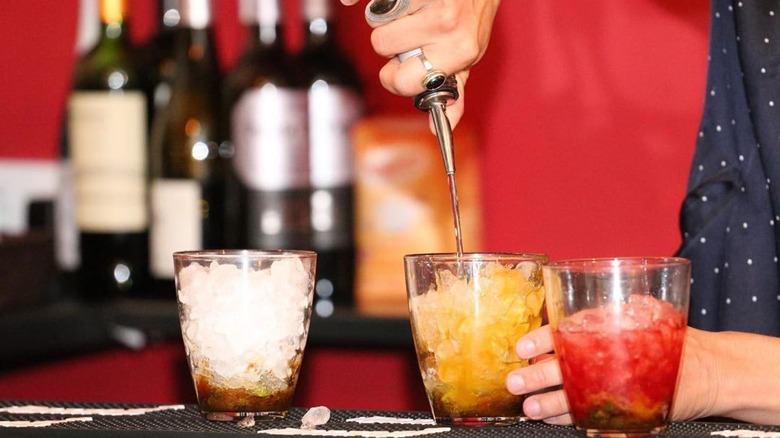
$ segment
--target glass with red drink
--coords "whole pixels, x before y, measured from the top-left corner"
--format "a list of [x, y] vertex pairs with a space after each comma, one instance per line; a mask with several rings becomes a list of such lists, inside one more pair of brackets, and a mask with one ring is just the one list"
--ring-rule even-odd
[[556, 355], [560, 364], [564, 388], [575, 427], [586, 431], [589, 436], [602, 436], [631, 434], [642, 435], [662, 432], [666, 427], [678, 376], [688, 312], [690, 280], [690, 263], [687, 259], [658, 257], [573, 260], [553, 262], [543, 268], [549, 319], [553, 334]]

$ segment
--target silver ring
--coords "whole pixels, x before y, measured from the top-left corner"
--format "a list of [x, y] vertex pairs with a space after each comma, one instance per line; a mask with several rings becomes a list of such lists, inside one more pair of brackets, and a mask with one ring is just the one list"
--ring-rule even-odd
[[446, 81], [446, 74], [440, 70], [434, 70], [431, 63], [424, 54], [421, 48], [418, 48], [398, 55], [398, 59], [402, 62], [412, 57], [418, 57], [426, 70], [427, 74], [422, 80], [422, 87], [429, 91], [433, 91], [441, 87]]
[[421, 52], [419, 58], [427, 72], [431, 73], [433, 69], [432, 65], [425, 55]]
[[421, 48], [417, 48], [397, 55], [398, 61], [403, 62], [413, 57], [423, 56], [424, 58], [423, 52]]
[[422, 63], [427, 72], [430, 73], [433, 69], [432, 65], [425, 55], [421, 48], [417, 48], [398, 55], [396, 56], [401, 63], [413, 57], [417, 57]]
[[446, 74], [440, 70], [434, 70], [430, 62], [421, 50], [420, 53], [419, 58], [427, 72], [426, 76], [422, 79], [422, 85], [426, 90], [433, 91], [441, 87], [446, 81]]
[[375, 23], [385, 23], [394, 20], [404, 14], [408, 9], [410, 4], [410, 0], [372, 0], [367, 5], [365, 11], [365, 16], [368, 21]]

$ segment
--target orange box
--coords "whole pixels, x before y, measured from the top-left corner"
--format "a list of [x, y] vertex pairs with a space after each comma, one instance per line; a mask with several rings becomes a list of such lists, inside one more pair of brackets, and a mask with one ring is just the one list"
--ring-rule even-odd
[[[427, 118], [423, 114], [412, 116], [378, 116], [365, 119], [357, 123], [354, 130], [356, 180], [355, 185], [357, 262], [355, 292], [356, 306], [360, 311], [373, 314], [407, 315], [407, 304], [403, 258], [405, 254], [435, 252], [456, 252], [456, 244], [452, 208], [446, 173], [436, 137], [430, 130]], [[482, 224], [480, 194], [480, 160], [477, 137], [473, 129], [460, 124], [454, 132], [455, 174], [459, 201], [464, 252], [480, 251], [482, 246]]]

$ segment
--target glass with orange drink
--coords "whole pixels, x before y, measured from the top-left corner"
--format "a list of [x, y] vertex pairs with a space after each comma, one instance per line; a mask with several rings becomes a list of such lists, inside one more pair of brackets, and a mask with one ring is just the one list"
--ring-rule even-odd
[[505, 378], [510, 370], [528, 364], [515, 353], [515, 343], [527, 332], [541, 325], [544, 296], [542, 266], [548, 262], [548, 257], [540, 254], [490, 253], [467, 253], [460, 256], [456, 254], [418, 254], [404, 256], [411, 325], [418, 362], [434, 418], [439, 424], [470, 425], [506, 425], [518, 422], [522, 416], [522, 396], [510, 395], [505, 386]]

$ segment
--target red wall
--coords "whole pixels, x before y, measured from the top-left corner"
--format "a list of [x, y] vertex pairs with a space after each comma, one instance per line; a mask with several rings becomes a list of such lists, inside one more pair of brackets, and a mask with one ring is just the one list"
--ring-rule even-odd
[[[684, 192], [703, 96], [707, 50], [708, 4], [706, 0], [679, 1], [665, 0], [551, 2], [546, 0], [503, 0], [489, 51], [472, 75], [467, 92], [467, 122], [476, 125], [483, 137], [485, 229], [488, 249], [548, 252], [553, 258], [593, 256], [671, 254], [679, 244], [677, 215]], [[0, 4], [0, 128], [0, 157], [29, 158], [55, 158], [59, 118], [69, 83], [78, 7], [78, 0], [30, 0]], [[377, 72], [384, 61], [371, 51], [368, 27], [363, 20], [363, 4], [341, 10], [340, 35], [347, 50], [355, 57], [366, 84], [370, 112], [401, 111], [416, 113], [408, 99], [389, 95], [378, 83]], [[224, 68], [231, 67], [243, 43], [243, 32], [236, 22], [236, 0], [219, 0], [217, 31]], [[138, 40], [146, 39], [154, 28], [154, 3], [149, 0], [133, 0], [134, 32]], [[290, 43], [294, 47], [301, 38], [294, 1], [283, 2], [291, 22]]]
[[[547, 0], [503, 0], [489, 51], [470, 77], [465, 122], [475, 125], [482, 136], [486, 249], [546, 252], [554, 258], [598, 256], [672, 254], [680, 242], [677, 215], [684, 193], [703, 97], [707, 51], [708, 1], [640, 0], [625, 2], [598, 0], [557, 2]], [[77, 15], [77, 0], [0, 2], [0, 139], [0, 158], [55, 158], [60, 112], [69, 84]], [[366, 380], [403, 388], [395, 392], [385, 387], [377, 387], [384, 398], [366, 406], [372, 388], [343, 393], [353, 407], [419, 407], [420, 390], [405, 371], [409, 352], [323, 351], [310, 355], [321, 389]], [[107, 384], [96, 383], [92, 392], [74, 386], [34, 390], [36, 379], [69, 382], [68, 372], [97, 375], [117, 364], [149, 365], [126, 371], [125, 376], [157, 375], [161, 363], [180, 359], [181, 353], [174, 345], [171, 350], [140, 352], [111, 352], [79, 362], [7, 376], [6, 381], [31, 382], [26, 390], [0, 384], [0, 397], [18, 396], [107, 397], [121, 400], [140, 397], [163, 402], [176, 399], [174, 382], [144, 386], [148, 392], [104, 392]], [[340, 33], [346, 48], [357, 59], [366, 84], [368, 108], [372, 113], [404, 111], [415, 114], [408, 99], [391, 96], [381, 88], [376, 75], [383, 61], [371, 51], [368, 28], [362, 17], [363, 4], [342, 10]], [[218, 36], [224, 67], [231, 66], [243, 42], [243, 33], [237, 25], [235, 0], [218, 0]], [[153, 29], [153, 3], [148, 0], [134, 0], [135, 36], [142, 41]], [[293, 47], [300, 41], [297, 24], [290, 41]], [[294, 21], [293, 1], [283, 3]], [[328, 402], [315, 393], [305, 400]]]

